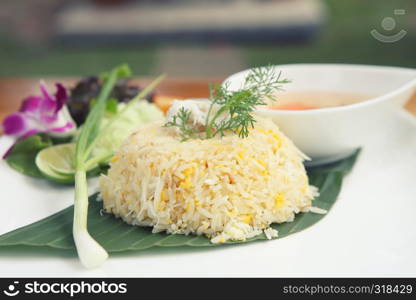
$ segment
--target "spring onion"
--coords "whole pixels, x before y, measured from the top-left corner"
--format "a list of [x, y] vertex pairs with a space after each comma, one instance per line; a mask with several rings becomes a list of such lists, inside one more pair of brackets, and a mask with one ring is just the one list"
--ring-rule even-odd
[[115, 115], [113, 120], [100, 133], [100, 124], [106, 111], [106, 103], [116, 83], [119, 79], [129, 77], [131, 72], [127, 65], [121, 65], [110, 72], [106, 77], [105, 82], [97, 100], [93, 108], [90, 112], [82, 128], [76, 144], [75, 159], [75, 193], [74, 206], [73, 235], [79, 258], [82, 264], [87, 268], [94, 268], [99, 266], [108, 258], [108, 254], [104, 248], [90, 235], [87, 229], [88, 203], [88, 187], [86, 174], [89, 166], [102, 160], [106, 160], [110, 154], [99, 157], [91, 157], [91, 153], [98, 138], [105, 134], [110, 125], [114, 123], [120, 116], [136, 102], [146, 96], [165, 76], [160, 76], [126, 105], [124, 109]]

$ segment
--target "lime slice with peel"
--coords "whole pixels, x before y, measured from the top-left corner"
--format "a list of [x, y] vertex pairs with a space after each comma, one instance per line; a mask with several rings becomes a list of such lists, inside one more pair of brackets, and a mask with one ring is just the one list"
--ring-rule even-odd
[[[74, 162], [76, 143], [70, 143], [68, 144], [61, 144], [49, 147], [42, 150], [37, 154], [35, 161], [36, 165], [42, 174], [48, 179], [55, 182], [67, 184], [72, 184], [75, 180], [75, 164]], [[111, 153], [105, 156], [97, 157], [99, 159], [87, 169], [87, 176], [96, 176], [104, 171], [100, 168], [107, 164], [105, 162], [114, 154]]]
[[72, 143], [68, 144], [62, 144], [49, 147], [42, 150], [37, 154], [35, 161], [36, 164], [41, 173], [47, 178], [53, 181], [61, 183], [67, 183], [69, 184], [74, 182], [75, 169], [74, 168], [74, 162], [75, 144]]

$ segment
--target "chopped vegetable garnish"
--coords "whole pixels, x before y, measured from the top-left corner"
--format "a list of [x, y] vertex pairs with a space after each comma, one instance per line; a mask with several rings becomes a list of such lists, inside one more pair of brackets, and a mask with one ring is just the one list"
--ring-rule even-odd
[[[79, 81], [71, 91], [67, 104], [72, 117], [78, 125], [82, 125], [84, 123], [89, 112], [97, 98], [103, 85], [103, 80], [96, 76], [90, 76]], [[124, 78], [117, 81], [110, 95], [111, 101], [107, 101], [107, 111], [114, 111], [114, 103], [126, 103], [133, 99], [143, 89], [137, 85], [131, 85], [128, 78]], [[150, 101], [154, 98], [151, 93], [145, 98]]]

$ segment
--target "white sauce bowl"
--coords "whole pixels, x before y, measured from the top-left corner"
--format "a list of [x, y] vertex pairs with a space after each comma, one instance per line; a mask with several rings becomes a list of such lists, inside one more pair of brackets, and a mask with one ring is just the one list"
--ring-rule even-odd
[[[289, 78], [292, 82], [284, 86], [285, 91], [323, 91], [340, 93], [344, 92], [371, 96], [370, 100], [343, 106], [298, 111], [282, 110], [276, 110], [265, 108], [258, 109], [256, 113], [262, 116], [271, 118], [280, 128], [302, 151], [313, 160], [308, 164], [320, 164], [335, 161], [350, 154], [365, 143], [365, 141], [382, 132], [377, 131], [378, 124], [391, 114], [392, 110], [401, 108], [416, 90], [416, 70], [403, 68], [359, 65], [335, 64], [294, 64], [292, 65], [280, 65], [274, 66], [277, 72], [282, 71], [282, 78]], [[224, 81], [233, 90], [239, 90], [250, 70], [245, 70], [231, 76]]]

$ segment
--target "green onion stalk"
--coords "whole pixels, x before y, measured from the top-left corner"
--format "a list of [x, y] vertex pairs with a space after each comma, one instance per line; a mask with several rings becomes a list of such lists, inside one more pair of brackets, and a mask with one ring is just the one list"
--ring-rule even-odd
[[82, 128], [76, 144], [75, 159], [75, 191], [74, 208], [73, 231], [73, 236], [80, 261], [87, 268], [92, 268], [99, 267], [108, 257], [108, 253], [89, 233], [87, 228], [88, 210], [88, 192], [87, 171], [91, 166], [104, 161], [111, 157], [112, 153], [108, 153], [99, 157], [91, 157], [91, 154], [98, 139], [108, 133], [114, 123], [139, 100], [144, 98], [153, 88], [163, 80], [164, 76], [160, 76], [144, 89], [110, 120], [110, 122], [100, 131], [100, 124], [104, 115], [106, 106], [106, 102], [110, 97], [111, 92], [119, 78], [131, 77], [131, 72], [127, 65], [121, 65], [110, 72], [106, 77], [103, 87], [93, 108], [90, 112]]

